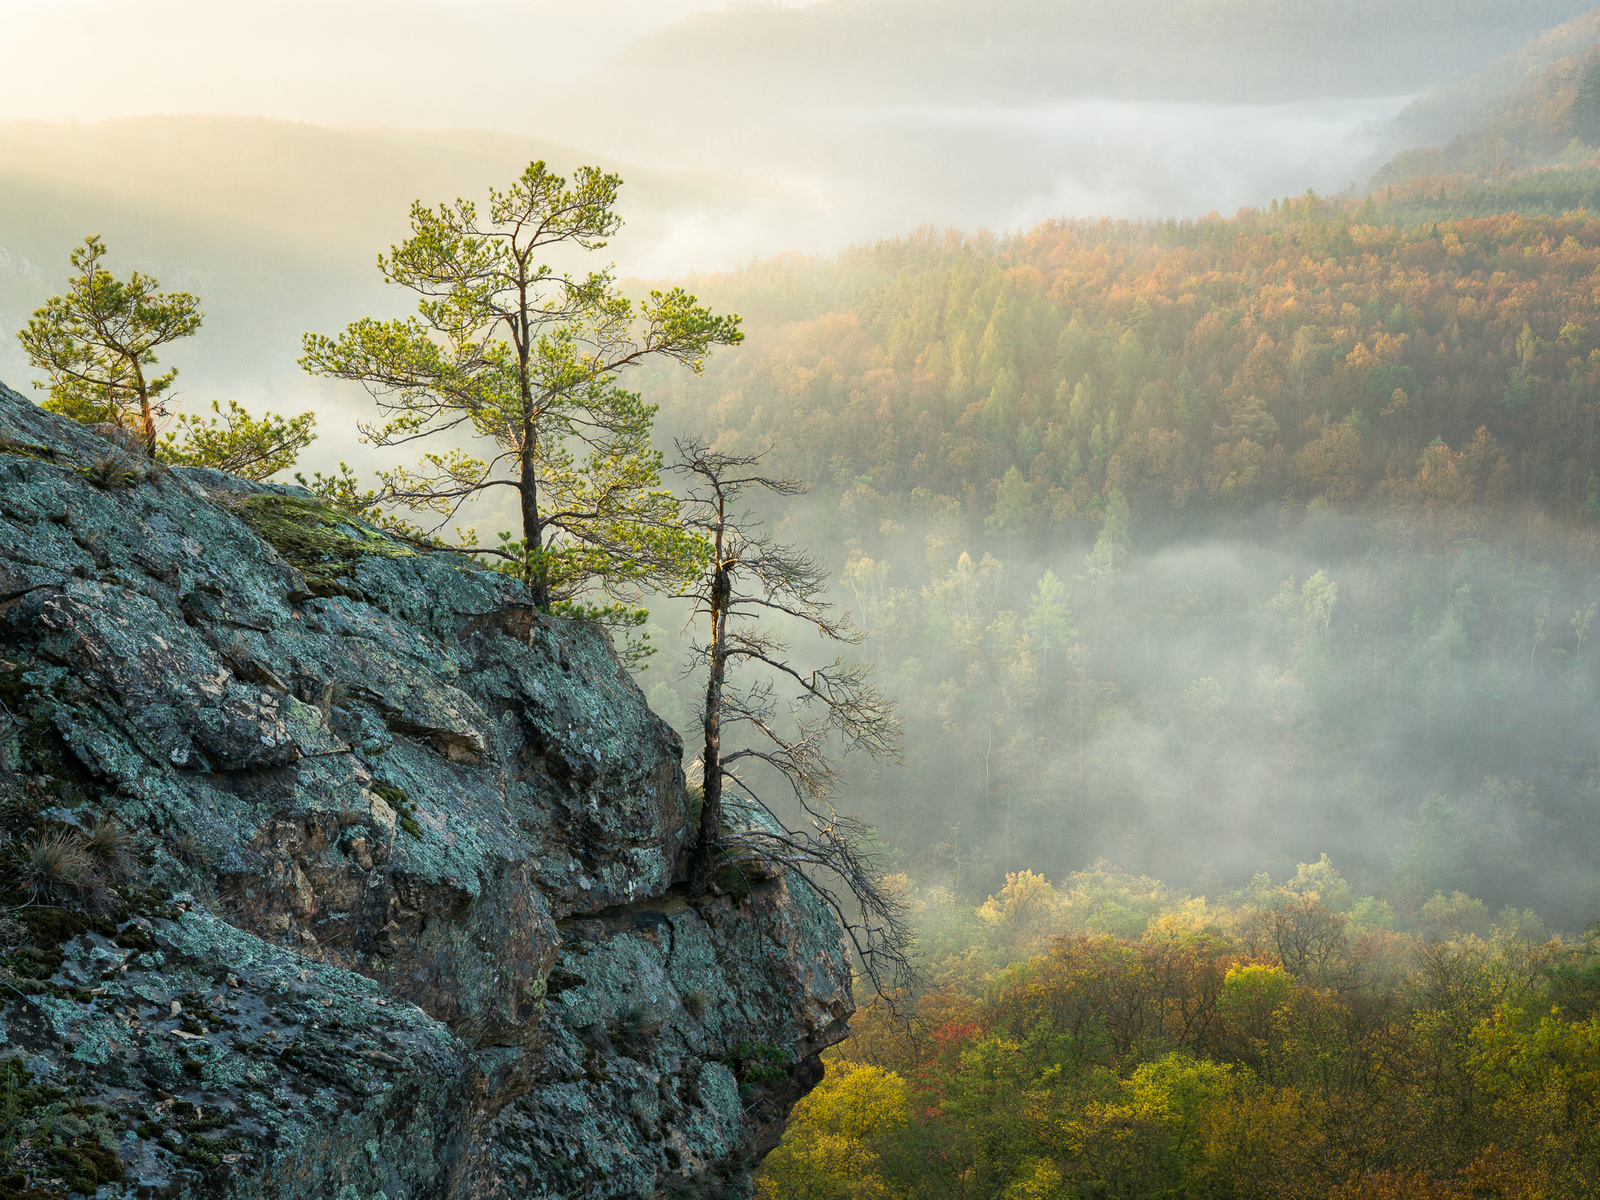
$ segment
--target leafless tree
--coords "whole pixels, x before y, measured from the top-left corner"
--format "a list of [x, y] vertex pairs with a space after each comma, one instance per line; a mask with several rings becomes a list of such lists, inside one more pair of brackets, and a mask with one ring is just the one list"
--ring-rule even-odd
[[[688, 480], [683, 517], [713, 548], [706, 570], [683, 595], [695, 601], [694, 615], [706, 623], [707, 639], [693, 648], [706, 670], [702, 756], [704, 797], [689, 881], [692, 895], [713, 891], [719, 871], [780, 867], [800, 870], [837, 917], [852, 942], [858, 969], [881, 995], [911, 981], [910, 938], [900, 897], [886, 884], [874, 860], [870, 827], [833, 806], [840, 757], [854, 750], [899, 761], [900, 730], [892, 702], [869, 679], [869, 667], [837, 656], [828, 666], [806, 669], [795, 665], [788, 641], [771, 627], [787, 618], [805, 624], [831, 642], [857, 644], [861, 636], [846, 618], [831, 616], [825, 565], [809, 553], [771, 540], [745, 499], [753, 491], [790, 497], [805, 490], [795, 478], [761, 475], [756, 469], [761, 457], [720, 454], [699, 440], [678, 441], [676, 470]], [[785, 822], [769, 789], [794, 796], [800, 820]], [[728, 821], [729, 808], [746, 809], [750, 820]]]

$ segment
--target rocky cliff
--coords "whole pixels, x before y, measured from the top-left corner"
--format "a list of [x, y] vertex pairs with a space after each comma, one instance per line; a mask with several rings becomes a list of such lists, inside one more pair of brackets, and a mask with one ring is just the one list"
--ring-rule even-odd
[[840, 931], [805, 883], [793, 875], [739, 881], [707, 904], [689, 904], [683, 889], [689, 821], [678, 737], [651, 713], [599, 630], [538, 615], [511, 581], [443, 554], [421, 554], [321, 505], [306, 493], [201, 470], [155, 469], [0, 387], [0, 882], [0, 1198], [68, 1195], [295, 1197], [614, 1197], [740, 1195], [751, 1163], [775, 1143], [790, 1107], [820, 1076], [817, 1052], [843, 1037], [852, 1007]]

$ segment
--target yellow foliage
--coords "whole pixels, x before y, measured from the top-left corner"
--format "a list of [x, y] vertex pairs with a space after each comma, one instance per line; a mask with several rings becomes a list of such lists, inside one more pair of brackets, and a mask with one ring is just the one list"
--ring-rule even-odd
[[1193, 1059], [1181, 1054], [1172, 1053], [1141, 1065], [1121, 1084], [1130, 1104], [1136, 1110], [1185, 1127], [1191, 1126], [1203, 1110], [1217, 1102], [1236, 1085], [1235, 1069], [1232, 1064]]
[[1049, 1159], [1040, 1159], [1023, 1170], [1004, 1192], [1005, 1200], [1072, 1200], [1080, 1194], [1067, 1184], [1057, 1166]]
[[1288, 998], [1293, 982], [1282, 966], [1248, 964], [1230, 967], [1225, 978], [1224, 993], [1220, 1003], [1225, 1008], [1271, 1011]]
[[1324, 852], [1316, 864], [1300, 863], [1294, 877], [1285, 885], [1288, 890], [1305, 895], [1314, 896], [1333, 912], [1344, 912], [1350, 909], [1353, 899], [1352, 889]]
[[1057, 900], [1055, 892], [1047, 878], [1030, 870], [1007, 874], [1005, 885], [998, 896], [991, 896], [977, 911], [986, 922], [1019, 933], [1038, 930], [1054, 916]]
[[1177, 896], [1158, 880], [1124, 875], [1103, 862], [1088, 870], [1076, 873], [1064, 881], [1059, 920], [1064, 932], [1105, 934], [1135, 940], [1142, 936], [1152, 918], [1178, 905], [1186, 905], [1189, 898]]
[[1600, 1150], [1600, 1019], [1568, 1023], [1555, 1011], [1533, 1024], [1513, 1010], [1499, 1013], [1479, 1025], [1472, 1036], [1477, 1048], [1473, 1064], [1477, 1084], [1492, 1098], [1502, 1137], [1521, 1146], [1534, 1163], [1557, 1168], [1589, 1160]]
[[807, 1123], [858, 1141], [864, 1141], [905, 1125], [907, 1097], [905, 1084], [898, 1075], [867, 1064], [841, 1063], [829, 1066], [823, 1082], [795, 1108]]
[[1213, 914], [1204, 896], [1184, 900], [1164, 910], [1150, 920], [1144, 935], [1145, 939], [1164, 937], [1170, 938], [1203, 931], [1213, 925]]
[[1249, 1044], [1263, 1045], [1270, 1040], [1274, 1029], [1275, 1016], [1291, 997], [1293, 990], [1293, 979], [1282, 967], [1252, 964], [1230, 967], [1225, 978], [1222, 995], [1218, 999], [1218, 1011]]
[[1422, 906], [1419, 925], [1424, 935], [1434, 938], [1456, 938], [1466, 935], [1485, 937], [1490, 933], [1492, 921], [1491, 914], [1483, 902], [1457, 890], [1449, 898], [1438, 892]]
[[861, 1063], [837, 1061], [827, 1063], [825, 1079], [795, 1107], [780, 1145], [766, 1158], [756, 1180], [760, 1200], [871, 1200], [892, 1195], [878, 1171], [877, 1140], [904, 1127], [907, 1119], [907, 1087], [898, 1075]]
[[1129, 1078], [1119, 1081], [1120, 1100], [1088, 1103], [1080, 1119], [1068, 1123], [1066, 1132], [1072, 1149], [1095, 1178], [1115, 1195], [1186, 1195], [1185, 1183], [1204, 1174], [1211, 1139], [1209, 1128], [1215, 1114], [1237, 1093], [1249, 1074], [1237, 1072], [1233, 1066], [1172, 1053], [1139, 1066]]
[[1201, 1179], [1220, 1184], [1226, 1193], [1248, 1200], [1314, 1195], [1308, 1163], [1317, 1162], [1327, 1149], [1320, 1129], [1322, 1114], [1318, 1105], [1295, 1088], [1242, 1088], [1206, 1111], [1203, 1127], [1202, 1158], [1194, 1170]]

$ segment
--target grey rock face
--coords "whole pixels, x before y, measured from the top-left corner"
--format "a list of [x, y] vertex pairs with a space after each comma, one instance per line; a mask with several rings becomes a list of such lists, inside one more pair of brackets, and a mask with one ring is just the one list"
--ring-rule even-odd
[[607, 1197], [743, 1192], [749, 1165], [776, 1142], [789, 1108], [821, 1075], [815, 1054], [844, 1036], [852, 1001], [839, 928], [801, 878], [758, 879], [747, 896], [690, 907], [681, 889], [689, 826], [679, 738], [650, 711], [599, 630], [538, 615], [515, 583], [444, 554], [421, 554], [324, 508], [300, 489], [251, 484], [203, 469], [145, 470], [120, 449], [0, 388], [0, 795], [36, 832], [112, 814], [143, 840], [146, 868], [98, 918], [35, 934], [34, 976], [2, 975], [0, 1053], [109, 1118], [126, 1172], [104, 1195]]

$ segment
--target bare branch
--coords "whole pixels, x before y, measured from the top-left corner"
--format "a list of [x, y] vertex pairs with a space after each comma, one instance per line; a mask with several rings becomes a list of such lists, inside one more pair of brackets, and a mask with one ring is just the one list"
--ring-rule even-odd
[[[829, 614], [826, 565], [810, 553], [771, 541], [750, 511], [736, 507], [741, 496], [753, 490], [792, 496], [805, 490], [796, 479], [752, 473], [763, 455], [731, 455], [713, 451], [704, 441], [678, 440], [676, 470], [688, 483], [681, 511], [688, 526], [704, 535], [713, 547], [708, 568], [681, 592], [710, 623], [709, 642], [694, 649], [708, 672], [703, 722], [704, 797], [691, 879], [693, 894], [713, 890], [715, 871], [755, 863], [797, 871], [835, 915], [852, 948], [856, 969], [888, 1001], [913, 975], [910, 934], [900, 898], [887, 886], [871, 852], [872, 831], [857, 818], [841, 815], [832, 804], [838, 772], [828, 746], [898, 760], [901, 734], [891, 701], [870, 682], [867, 666], [842, 660], [808, 670], [793, 663], [786, 640], [750, 622], [777, 613], [805, 623], [828, 639], [849, 644], [860, 640], [849, 620]], [[801, 820], [791, 825], [759, 797], [746, 771], [776, 777], [792, 795]], [[769, 673], [739, 688], [729, 680], [730, 670], [753, 665]], [[729, 832], [723, 817], [744, 808], [745, 828]], [[724, 749], [723, 734], [737, 731], [747, 736], [744, 743]]]

